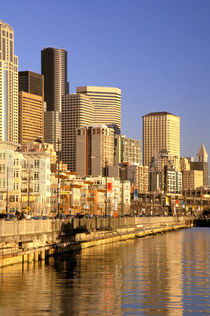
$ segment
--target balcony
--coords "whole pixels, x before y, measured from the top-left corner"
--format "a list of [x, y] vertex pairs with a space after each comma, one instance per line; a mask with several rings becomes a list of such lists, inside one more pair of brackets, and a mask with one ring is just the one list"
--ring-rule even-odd
[[[28, 189], [26, 188], [22, 189], [21, 188], [21, 193], [27, 193], [28, 191]], [[30, 187], [29, 192], [32, 193], [33, 191], [32, 187], [31, 189]]]

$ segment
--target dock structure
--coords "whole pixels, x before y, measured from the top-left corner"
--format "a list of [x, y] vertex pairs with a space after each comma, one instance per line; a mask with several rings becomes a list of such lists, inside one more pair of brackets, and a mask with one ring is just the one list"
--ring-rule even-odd
[[170, 210], [172, 212], [176, 211], [180, 216], [184, 216], [190, 213], [196, 216], [201, 215], [203, 211], [210, 209], [210, 188], [199, 188], [195, 190], [185, 190], [180, 194], [176, 194], [156, 193], [158, 192], [150, 193], [152, 192], [146, 193], [139, 193], [138, 197], [138, 201], [132, 200], [131, 205], [132, 212], [138, 213], [144, 211], [146, 214], [151, 215], [151, 210], [153, 215], [165, 215]]
[[169, 216], [164, 217], [159, 216], [157, 217], [124, 217], [114, 218], [110, 217], [106, 218], [101, 217], [85, 218], [52, 219], [40, 220], [30, 220], [12, 221], [0, 220], [0, 267], [17, 263], [31, 263], [40, 260], [45, 260], [46, 257], [56, 255], [75, 250], [94, 246], [109, 243], [156, 234], [179, 229], [193, 227], [195, 217], [187, 216], [189, 217]]

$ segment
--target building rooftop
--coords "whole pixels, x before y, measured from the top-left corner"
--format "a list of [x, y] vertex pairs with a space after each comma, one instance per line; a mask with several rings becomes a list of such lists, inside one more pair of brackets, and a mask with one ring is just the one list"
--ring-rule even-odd
[[202, 143], [200, 148], [197, 154], [197, 156], [207, 156], [208, 158], [208, 154], [205, 148], [203, 143]]
[[6, 27], [11, 31], [13, 31], [13, 29], [9, 24], [5, 23], [1, 20], [0, 21], [0, 25], [4, 26], [2, 27]]
[[49, 47], [45, 47], [45, 49], [44, 47], [42, 51], [49, 50], [62, 51], [66, 52], [66, 49], [62, 48]]
[[121, 94], [121, 89], [113, 87], [107, 87], [91, 86], [83, 86], [81, 87], [77, 87], [76, 89], [77, 93], [80, 92], [92, 92], [99, 93], [97, 92], [103, 93], [107, 92], [108, 93], [116, 93]]
[[17, 73], [22, 74], [24, 75], [29, 73], [32, 74], [39, 76], [44, 76], [42, 74], [38, 73], [28, 70], [23, 70], [25, 71], [20, 71]]
[[95, 123], [95, 124], [88, 125], [83, 127], [78, 127], [75, 129], [79, 129], [92, 128], [99, 128], [112, 129], [113, 131], [113, 128], [111, 128], [104, 124], [99, 124]]
[[162, 115], [172, 115], [178, 117], [177, 115], [164, 111], [160, 112], [151, 112], [147, 114], [142, 116], [142, 117], [149, 116], [154, 116], [157, 115], [155, 116]]

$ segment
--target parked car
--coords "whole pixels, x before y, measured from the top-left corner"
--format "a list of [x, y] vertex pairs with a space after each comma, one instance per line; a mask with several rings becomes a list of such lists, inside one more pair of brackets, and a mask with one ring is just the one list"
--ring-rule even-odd
[[85, 217], [85, 214], [78, 213], [74, 216], [77, 218], [81, 218]]
[[15, 219], [15, 216], [13, 214], [9, 213], [7, 217], [7, 213], [0, 213], [0, 219], [7, 219], [12, 220], [10, 219]]
[[32, 216], [31, 219], [38, 220], [42, 219], [41, 218], [40, 216]]

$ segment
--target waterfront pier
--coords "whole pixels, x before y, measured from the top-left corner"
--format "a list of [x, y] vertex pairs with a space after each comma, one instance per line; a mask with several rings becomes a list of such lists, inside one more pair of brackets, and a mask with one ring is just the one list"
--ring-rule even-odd
[[105, 218], [101, 217], [85, 218], [52, 219], [40, 220], [32, 220], [12, 221], [0, 220], [0, 266], [4, 266], [19, 263], [31, 262], [39, 260], [44, 260], [46, 256], [56, 255], [75, 250], [94, 246], [106, 243], [110, 243], [124, 240], [152, 235], [178, 229], [192, 227], [194, 224], [194, 217], [182, 217], [172, 216], [166, 217], [159, 216], [155, 217], [139, 217]]

